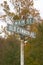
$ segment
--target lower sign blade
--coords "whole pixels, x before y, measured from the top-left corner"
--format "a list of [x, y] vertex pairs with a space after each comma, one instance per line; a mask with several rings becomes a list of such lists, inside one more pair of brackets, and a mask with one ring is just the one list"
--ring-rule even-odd
[[10, 24], [7, 25], [7, 30], [11, 32], [14, 32], [20, 34], [24, 36], [27, 36], [34, 37], [34, 32], [30, 32], [24, 29], [22, 29], [22, 28], [15, 25], [14, 26]]

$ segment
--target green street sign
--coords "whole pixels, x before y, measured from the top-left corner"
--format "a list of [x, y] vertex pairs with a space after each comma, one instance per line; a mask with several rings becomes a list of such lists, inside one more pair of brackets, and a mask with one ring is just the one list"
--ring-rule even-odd
[[33, 24], [34, 19], [33, 18], [29, 18], [25, 21], [24, 19], [20, 20], [14, 20], [14, 21], [13, 25], [22, 26], [26, 25], [29, 24], [27, 25]]
[[23, 28], [19, 27], [15, 25], [14, 26], [10, 24], [7, 24], [7, 29], [8, 31], [17, 33], [24, 36], [28, 36], [34, 38], [35, 36], [34, 32], [30, 32], [26, 30]]

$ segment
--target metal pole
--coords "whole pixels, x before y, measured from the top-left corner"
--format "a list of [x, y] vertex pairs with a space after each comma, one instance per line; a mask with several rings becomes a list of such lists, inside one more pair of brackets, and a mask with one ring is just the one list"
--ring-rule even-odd
[[21, 40], [21, 44], [20, 49], [21, 47], [20, 53], [21, 51], [20, 56], [20, 65], [24, 65], [24, 42], [25, 41]]

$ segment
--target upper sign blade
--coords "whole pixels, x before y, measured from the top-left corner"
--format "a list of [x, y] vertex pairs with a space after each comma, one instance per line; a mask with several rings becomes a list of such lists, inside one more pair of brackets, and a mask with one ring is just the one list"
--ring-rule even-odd
[[33, 23], [33, 18], [28, 18], [30, 19], [25, 20], [27, 21], [23, 20], [14, 20], [16, 21], [12, 24], [19, 26], [23, 26], [28, 24], [29, 25]]

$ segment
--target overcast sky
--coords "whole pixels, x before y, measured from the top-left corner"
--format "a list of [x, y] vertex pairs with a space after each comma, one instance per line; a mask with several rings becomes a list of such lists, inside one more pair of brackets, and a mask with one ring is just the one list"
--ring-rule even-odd
[[34, 0], [34, 7], [38, 10], [39, 10], [41, 18], [43, 18], [43, 0]]

